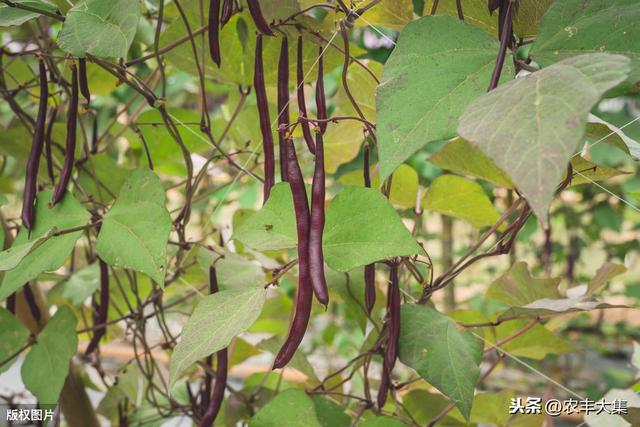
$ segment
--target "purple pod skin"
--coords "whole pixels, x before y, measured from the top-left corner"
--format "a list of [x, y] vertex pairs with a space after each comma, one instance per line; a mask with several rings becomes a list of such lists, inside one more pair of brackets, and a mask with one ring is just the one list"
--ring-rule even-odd
[[72, 76], [72, 92], [67, 115], [67, 129], [65, 152], [65, 159], [58, 183], [55, 189], [52, 201], [53, 206], [61, 200], [65, 193], [72, 173], [75, 158], [76, 140], [76, 133], [78, 110], [78, 72], [75, 64], [71, 64]]
[[260, 8], [259, 1], [257, 0], [247, 0], [247, 2], [251, 16], [259, 32], [265, 35], [272, 36], [273, 33], [269, 25], [265, 19]]
[[30, 152], [27, 163], [23, 201], [22, 212], [21, 216], [23, 225], [29, 232], [33, 229], [35, 217], [35, 204], [37, 189], [37, 179], [41, 155], [44, 147], [48, 96], [48, 90], [47, 73], [44, 61], [40, 59], [39, 67], [40, 97], [35, 129]]
[[379, 387], [377, 397], [377, 402], [378, 408], [382, 408], [386, 402], [387, 397], [389, 389], [389, 373], [384, 366], [383, 369], [380, 386]]
[[288, 165], [290, 184], [292, 192], [296, 217], [296, 221], [298, 240], [298, 254], [299, 278], [294, 317], [286, 340], [275, 359], [273, 369], [282, 368], [291, 360], [304, 337], [310, 316], [313, 296], [313, 291], [310, 278], [309, 265], [309, 236], [310, 220], [308, 200], [303, 178], [301, 173], [293, 143], [289, 140], [288, 155]]
[[370, 315], [375, 305], [376, 300], [375, 279], [375, 264], [370, 264], [365, 266], [364, 271], [365, 293], [365, 306], [368, 314]]
[[254, 84], [260, 121], [260, 127], [263, 139], [263, 144], [265, 176], [263, 190], [263, 203], [266, 203], [269, 197], [271, 189], [275, 183], [275, 160], [273, 138], [271, 131], [270, 118], [264, 78], [264, 72], [262, 52], [262, 35], [258, 34], [256, 40], [254, 78]]
[[221, 13], [220, 16], [220, 28], [221, 28], [229, 21], [233, 14], [233, 0], [223, 0]]
[[208, 29], [209, 47], [209, 51], [212, 59], [219, 68], [221, 65], [220, 38], [219, 40], [220, 22], [219, 16], [220, 14], [220, 0], [210, 0], [209, 9]]
[[283, 36], [281, 46], [278, 69], [278, 123], [279, 145], [281, 180], [288, 183], [288, 175], [287, 168], [288, 160], [287, 149], [288, 145], [287, 138], [288, 129], [290, 124], [290, 115], [289, 104], [290, 100], [289, 89], [289, 64], [288, 41], [286, 36]]
[[[198, 425], [200, 427], [212, 427], [220, 409], [223, 400], [227, 381], [228, 361], [228, 350], [225, 348], [216, 352], [217, 364], [214, 388], [211, 396], [206, 396], [206, 408], [203, 417]], [[212, 265], [209, 270], [210, 274], [209, 285], [209, 289], [211, 294], [219, 292], [216, 270]]]
[[401, 302], [398, 275], [398, 266], [394, 263], [391, 268], [390, 277], [391, 284], [390, 284], [387, 307], [388, 311], [388, 325], [389, 331], [388, 340], [385, 352], [384, 361], [385, 367], [390, 375], [395, 365], [397, 359], [398, 347], [398, 343], [400, 331], [400, 308]]
[[55, 183], [55, 178], [53, 166], [52, 145], [52, 135], [53, 127], [55, 123], [57, 116], [57, 108], [52, 111], [49, 123], [47, 124], [47, 128], [45, 138], [45, 144], [44, 148], [45, 152], [45, 157], [47, 164], [47, 169], [49, 177], [52, 183]]
[[109, 276], [108, 267], [106, 263], [99, 258], [100, 280], [100, 303], [98, 311], [94, 319], [94, 330], [92, 338], [85, 351], [86, 356], [96, 350], [102, 337], [106, 334], [106, 325], [109, 303]]
[[324, 86], [324, 78], [323, 55], [323, 50], [321, 46], [319, 50], [318, 69], [318, 74], [316, 86], [316, 102], [318, 125], [319, 129], [322, 134], [326, 131], [328, 114], [327, 115], [326, 96]]
[[315, 146], [316, 150], [314, 175], [312, 185], [311, 220], [309, 236], [309, 265], [310, 275], [313, 291], [318, 301], [326, 307], [329, 301], [329, 297], [324, 268], [324, 261], [322, 244], [325, 219], [325, 178], [324, 157], [323, 138], [321, 133], [317, 133]]
[[91, 96], [88, 83], [86, 64], [86, 58], [79, 58], [78, 61], [79, 85], [80, 92], [85, 99], [87, 107], [90, 104]]
[[302, 119], [300, 123], [305, 141], [309, 150], [313, 154], [315, 154], [315, 143], [310, 128], [309, 123], [305, 120], [308, 116], [306, 106], [304, 87], [303, 51], [303, 40], [301, 36], [298, 37], [297, 54], [297, 96], [299, 111], [299, 115]]

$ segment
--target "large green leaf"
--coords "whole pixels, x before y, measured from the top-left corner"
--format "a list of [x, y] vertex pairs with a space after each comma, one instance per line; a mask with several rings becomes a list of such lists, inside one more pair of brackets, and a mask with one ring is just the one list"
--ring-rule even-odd
[[633, 84], [640, 80], [640, 47], [637, 42], [640, 37], [640, 28], [637, 24], [640, 19], [640, 9], [636, 0], [564, 0], [554, 1], [542, 21], [539, 34], [531, 50], [531, 55], [534, 60], [542, 65], [546, 66], [578, 54], [607, 52], [626, 55], [631, 59], [632, 70], [628, 83]]
[[163, 286], [166, 269], [166, 247], [171, 229], [171, 218], [166, 208], [164, 190], [158, 177], [152, 171], [144, 169], [133, 170], [122, 187], [118, 198], [111, 210], [106, 214], [96, 244], [97, 252], [104, 261], [115, 267], [129, 268], [148, 275], [159, 284]]
[[423, 252], [422, 250], [406, 228], [398, 214], [382, 194], [376, 190], [368, 188], [353, 186], [346, 186], [333, 200], [327, 212], [323, 240], [323, 245], [325, 260], [330, 267], [341, 272], [346, 272], [356, 267], [366, 265], [376, 261], [396, 256], [405, 256]]
[[68, 11], [65, 21], [58, 37], [58, 45], [65, 51], [77, 57], [83, 58], [88, 54], [103, 58], [126, 58], [130, 46], [133, 40], [141, 14], [141, 3], [137, 0], [112, 0], [107, 2], [103, 0], [82, 0]]
[[481, 186], [477, 183], [461, 177], [453, 175], [441, 175], [430, 185], [422, 203], [424, 208], [467, 221], [475, 227], [479, 228], [492, 225], [496, 223], [500, 215], [491, 202]]
[[[77, 240], [82, 234], [82, 230], [71, 233], [67, 233], [51, 238], [39, 244], [12, 269], [6, 272], [0, 288], [0, 302], [43, 272], [55, 271], [63, 265], [69, 256]], [[21, 229], [12, 246], [17, 247], [39, 240], [55, 228], [61, 231], [83, 226], [88, 223], [90, 215], [71, 194], [67, 193], [59, 203], [50, 209], [49, 205], [52, 195], [52, 191], [46, 191], [38, 194], [36, 203], [35, 224], [30, 234], [25, 228]]]
[[[29, 331], [14, 315], [4, 308], [0, 307], [0, 361], [4, 361], [15, 354], [26, 344], [29, 336]], [[0, 373], [6, 371], [11, 365], [15, 358], [0, 366]]]
[[38, 334], [36, 343], [25, 359], [21, 369], [22, 379], [25, 385], [37, 398], [40, 403], [48, 405], [57, 403], [60, 392], [64, 384], [69, 368], [70, 359], [76, 352], [78, 341], [76, 333], [77, 320], [71, 309], [66, 306], [61, 306], [42, 331]]
[[469, 419], [473, 400], [475, 384], [480, 374], [479, 364], [483, 354], [483, 344], [469, 332], [458, 330], [455, 323], [449, 318], [429, 307], [417, 305], [403, 305], [401, 311], [401, 327], [399, 343], [399, 357], [402, 362], [416, 370], [419, 375], [450, 398], [465, 417]]
[[461, 117], [458, 131], [462, 137], [473, 143], [511, 177], [540, 220], [547, 223], [548, 207], [557, 186], [565, 174], [568, 161], [575, 153], [584, 135], [589, 112], [605, 92], [625, 79], [629, 71], [629, 59], [621, 55], [599, 54], [589, 54], [570, 58], [527, 76], [507, 83], [471, 103]]
[[[0, 27], [9, 26], [18, 26], [41, 15], [39, 13], [17, 8], [18, 7], [11, 7], [5, 4], [0, 4]], [[20, 4], [34, 8], [50, 12], [54, 12], [57, 7], [47, 0], [13, 0], [13, 3]]]
[[[559, 354], [576, 351], [573, 347], [565, 341], [559, 338], [543, 325], [535, 325], [519, 336], [500, 346], [500, 348], [506, 350], [509, 354], [539, 360], [550, 354]], [[529, 322], [525, 320], [513, 320], [511, 321], [502, 323], [495, 328], [496, 336], [496, 341], [487, 340], [493, 344], [499, 343], [499, 341], [510, 337], [527, 327]]]
[[526, 262], [518, 262], [513, 265], [509, 271], [494, 281], [490, 286], [485, 295], [486, 299], [499, 301], [510, 306], [522, 306], [544, 298], [560, 298], [561, 296], [558, 290], [560, 279], [539, 279], [532, 277]]
[[251, 419], [249, 423], [252, 427], [322, 427], [317, 417], [313, 400], [303, 391], [295, 389], [289, 389], [280, 393], [254, 415]]
[[[381, 179], [385, 179], [402, 163], [428, 142], [455, 137], [457, 119], [471, 101], [486, 92], [495, 62], [499, 43], [482, 30], [448, 16], [429, 16], [409, 23], [401, 34], [396, 47], [385, 66], [381, 83], [377, 90], [378, 146]], [[508, 60], [503, 73], [503, 79], [510, 78], [512, 71]]]
[[272, 188], [269, 199], [259, 211], [248, 218], [234, 231], [234, 238], [257, 250], [273, 250], [296, 247], [297, 239], [292, 193], [288, 183], [279, 183]]
[[170, 390], [184, 370], [197, 361], [214, 353], [228, 346], [233, 337], [245, 331], [253, 324], [260, 314], [266, 299], [266, 291], [261, 285], [242, 288], [225, 290], [204, 297], [198, 304], [182, 331], [181, 338], [171, 357], [170, 366]]

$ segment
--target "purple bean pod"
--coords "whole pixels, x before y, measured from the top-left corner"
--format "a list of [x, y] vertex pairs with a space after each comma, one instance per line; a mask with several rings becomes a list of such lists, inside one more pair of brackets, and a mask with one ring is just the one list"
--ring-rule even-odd
[[222, 28], [231, 18], [233, 14], [233, 0], [223, 0], [221, 12], [220, 17], [220, 27]]
[[311, 218], [310, 222], [309, 243], [309, 268], [312, 287], [317, 300], [326, 307], [329, 301], [329, 297], [324, 268], [324, 260], [322, 244], [325, 219], [325, 181], [324, 152], [323, 139], [322, 135], [319, 131], [316, 135], [316, 143], [315, 166], [312, 187]]
[[298, 240], [298, 256], [299, 278], [294, 317], [286, 340], [275, 359], [273, 367], [275, 369], [284, 367], [293, 357], [303, 338], [309, 321], [313, 296], [313, 289], [311, 284], [309, 268], [309, 237], [310, 219], [308, 199], [302, 174], [298, 162], [294, 145], [289, 140], [288, 155], [288, 161], [289, 181], [292, 192], [296, 217], [296, 221]]
[[[211, 396], [206, 396], [203, 402], [206, 402], [206, 408], [203, 417], [198, 425], [200, 427], [211, 427], [220, 410], [223, 399], [227, 381], [228, 361], [228, 350], [225, 348], [216, 352], [217, 363], [215, 379], [215, 384]], [[219, 291], [215, 267], [211, 266], [210, 271], [209, 289], [211, 294], [217, 293]], [[206, 394], [210, 388], [210, 381], [205, 389]], [[210, 358], [207, 359], [210, 364]]]
[[256, 38], [254, 77], [254, 84], [260, 121], [260, 127], [263, 139], [263, 150], [265, 158], [264, 165], [265, 171], [264, 188], [263, 186], [264, 204], [268, 200], [271, 189], [275, 183], [275, 162], [273, 138], [271, 130], [270, 119], [267, 96], [265, 87], [262, 49], [262, 35], [258, 34]]
[[209, 51], [213, 61], [219, 68], [221, 65], [220, 38], [219, 39], [220, 23], [220, 0], [210, 0], [209, 7], [208, 32], [209, 44]]
[[322, 47], [319, 48], [318, 67], [318, 73], [316, 85], [316, 103], [318, 124], [321, 134], [325, 132], [327, 127], [327, 123], [326, 121], [328, 117], [327, 110], [325, 89], [324, 86], [324, 76], [323, 55], [323, 51]]
[[76, 144], [76, 131], [78, 115], [78, 71], [76, 65], [72, 63], [71, 67], [72, 73], [72, 92], [67, 115], [67, 131], [65, 151], [65, 159], [58, 183], [55, 189], [52, 201], [53, 206], [61, 200], [65, 193], [70, 180], [74, 164]]
[[48, 96], [48, 90], [47, 73], [44, 61], [40, 59], [39, 66], [40, 96], [36, 124], [26, 170], [25, 185], [21, 218], [24, 226], [27, 230], [31, 231], [34, 225], [35, 217], [35, 204], [37, 189], [37, 181], [40, 159], [44, 146]]
[[90, 103], [91, 99], [90, 89], [89, 89], [86, 64], [86, 58], [79, 58], [78, 62], [79, 84], [80, 92], [85, 99], [87, 107]]
[[260, 33], [271, 36], [273, 33], [269, 25], [265, 19], [260, 8], [259, 1], [257, 0], [247, 0], [247, 2], [251, 16], [256, 26]]
[[302, 129], [304, 138], [310, 153], [315, 154], [315, 143], [310, 128], [309, 123], [305, 120], [308, 116], [306, 106], [304, 87], [303, 49], [303, 41], [302, 36], [298, 36], [297, 55], [297, 96], [300, 120], [300, 125]]
[[281, 179], [284, 183], [288, 181], [287, 165], [288, 163], [287, 149], [288, 145], [287, 140], [287, 133], [289, 132], [290, 118], [289, 101], [290, 103], [289, 86], [289, 64], [288, 41], [287, 37], [283, 35], [281, 46], [278, 68], [278, 122], [279, 148]]

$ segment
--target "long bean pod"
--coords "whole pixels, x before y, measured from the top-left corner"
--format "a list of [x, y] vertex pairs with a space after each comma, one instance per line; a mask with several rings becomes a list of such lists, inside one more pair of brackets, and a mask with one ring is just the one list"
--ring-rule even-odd
[[247, 0], [247, 2], [251, 16], [257, 28], [262, 34], [267, 35], [274, 35], [269, 25], [265, 19], [260, 8], [259, 1], [257, 0]]
[[292, 358], [304, 337], [310, 316], [313, 294], [309, 270], [309, 236], [310, 220], [308, 200], [304, 182], [293, 143], [289, 139], [288, 156], [289, 181], [293, 195], [298, 241], [298, 257], [299, 277], [294, 316], [287, 338], [275, 359], [273, 369], [284, 367]]
[[[227, 381], [228, 361], [228, 350], [225, 348], [218, 351], [216, 354], [217, 363], [215, 379], [215, 384], [211, 396], [207, 395], [203, 401], [207, 403], [205, 412], [199, 424], [199, 427], [211, 427], [215, 419], [219, 412], [223, 400]], [[209, 270], [209, 289], [211, 294], [219, 292], [216, 269], [212, 265]], [[209, 382], [204, 392], [207, 393], [210, 389]], [[209, 357], [207, 360], [210, 364], [211, 361]], [[208, 377], [206, 381], [211, 381]]]
[[89, 87], [88, 82], [87, 70], [86, 65], [86, 58], [79, 58], [78, 61], [79, 85], [80, 92], [86, 101], [86, 105], [89, 105], [91, 100], [91, 96]]
[[316, 85], [316, 104], [318, 124], [319, 129], [323, 133], [326, 131], [327, 125], [326, 121], [328, 117], [324, 84], [323, 48], [321, 47], [319, 48], [318, 67], [318, 73]]
[[55, 205], [61, 200], [65, 193], [72, 173], [75, 158], [76, 140], [76, 131], [78, 115], [78, 71], [76, 66], [72, 63], [71, 67], [72, 73], [72, 90], [67, 117], [65, 156], [63, 167], [60, 176], [59, 181], [55, 189], [52, 202]]
[[209, 46], [210, 56], [219, 68], [221, 64], [220, 39], [219, 37], [220, 27], [220, 0], [210, 0], [209, 7], [208, 32]]
[[23, 294], [28, 307], [33, 318], [36, 322], [40, 322], [41, 318], [41, 312], [32, 289], [28, 282], [23, 288]]
[[283, 35], [281, 46], [278, 68], [278, 122], [279, 148], [281, 179], [284, 182], [288, 181], [288, 177], [287, 166], [288, 162], [287, 149], [288, 145], [287, 140], [287, 135], [289, 131], [290, 119], [290, 114], [289, 105], [290, 101], [289, 88], [289, 64], [288, 41], [287, 37]]
[[389, 391], [390, 375], [386, 368], [387, 367], [383, 367], [381, 380], [379, 388], [378, 387], [377, 402], [378, 408], [382, 408], [386, 402], [388, 391]]
[[271, 130], [267, 96], [265, 86], [262, 47], [262, 35], [258, 34], [256, 38], [255, 60], [254, 73], [254, 87], [256, 94], [260, 125], [263, 140], [264, 164], [265, 174], [263, 190], [263, 203], [266, 203], [269, 197], [271, 189], [275, 183], [275, 162], [273, 138]]
[[102, 337], [106, 334], [106, 324], [108, 316], [109, 298], [109, 275], [108, 266], [102, 259], [98, 259], [100, 274], [100, 302], [96, 313], [94, 317], [94, 324], [93, 335], [85, 351], [86, 356], [96, 350]]
[[329, 303], [329, 298], [324, 268], [324, 260], [322, 244], [325, 219], [325, 179], [324, 156], [324, 147], [322, 134], [319, 131], [316, 135], [316, 144], [315, 165], [312, 188], [311, 215], [309, 237], [309, 268], [311, 281], [314, 293], [318, 301], [325, 306]]
[[55, 178], [53, 165], [52, 144], [52, 137], [53, 127], [55, 123], [57, 117], [58, 107], [52, 110], [51, 116], [47, 125], [47, 128], [45, 136], [44, 148], [45, 152], [45, 157], [47, 165], [47, 169], [48, 175], [53, 185], [55, 182]]
[[[370, 315], [376, 302], [375, 277], [375, 263], [365, 265], [364, 272], [365, 292], [364, 297], [366, 310]], [[365, 144], [364, 151], [363, 174], [365, 187], [371, 188], [370, 163], [370, 152], [369, 145]]]
[[32, 230], [35, 218], [35, 204], [37, 188], [37, 181], [40, 159], [44, 145], [47, 110], [48, 94], [48, 86], [46, 66], [41, 58], [39, 65], [40, 97], [35, 129], [30, 152], [27, 164], [24, 194], [23, 193], [22, 221], [25, 228]]
[[397, 360], [398, 348], [398, 343], [400, 331], [400, 310], [401, 302], [398, 275], [398, 265], [394, 262], [390, 271], [390, 283], [387, 308], [388, 314], [388, 327], [389, 331], [387, 345], [385, 351], [384, 363], [390, 375]]
[[310, 128], [309, 123], [305, 120], [308, 116], [306, 106], [304, 87], [303, 47], [303, 41], [302, 36], [298, 36], [297, 53], [297, 97], [300, 120], [300, 125], [302, 129], [305, 141], [311, 153], [315, 154], [315, 143]]

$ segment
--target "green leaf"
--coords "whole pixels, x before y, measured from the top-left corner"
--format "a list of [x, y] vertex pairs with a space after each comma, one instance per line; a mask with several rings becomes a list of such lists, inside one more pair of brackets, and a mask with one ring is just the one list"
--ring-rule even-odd
[[[431, 141], [446, 139], [455, 136], [457, 119], [471, 101], [485, 93], [490, 80], [498, 49], [498, 42], [485, 32], [451, 17], [443, 16], [428, 16], [412, 22], [405, 27], [384, 69], [381, 83], [377, 90], [378, 146], [381, 180], [385, 179], [402, 163], [416, 151]], [[507, 80], [512, 73], [507, 59], [503, 77]]]
[[626, 266], [606, 261], [598, 270], [595, 275], [590, 282], [588, 286], [587, 293], [588, 295], [592, 295], [603, 287], [612, 279], [617, 276], [626, 272], [627, 271]]
[[100, 286], [100, 274], [98, 261], [88, 266], [87, 266], [76, 272], [62, 285], [62, 295], [72, 303], [77, 306], [82, 305], [86, 299], [92, 295]]
[[625, 134], [622, 129], [617, 127], [612, 124], [601, 119], [592, 114], [589, 117], [590, 123], [588, 123], [587, 128], [586, 137], [594, 141], [594, 145], [601, 142], [605, 142], [614, 146], [620, 149], [631, 156], [635, 160], [640, 160], [640, 143], [639, 143]]
[[640, 27], [636, 24], [640, 19], [640, 9], [636, 0], [565, 0], [553, 2], [541, 23], [540, 31], [530, 53], [533, 59], [544, 67], [578, 54], [607, 52], [625, 55], [631, 59], [631, 73], [628, 80], [628, 84], [633, 84], [640, 80], [640, 51], [637, 41], [640, 36]]
[[[107, 153], [91, 155], [79, 168], [79, 172], [77, 182], [84, 194], [91, 195], [94, 199], [106, 204], [111, 203], [119, 192], [127, 177], [129, 172], [128, 170], [118, 165]], [[94, 85], [90, 85], [93, 94]]]
[[358, 425], [361, 427], [406, 427], [407, 425], [396, 418], [389, 416], [377, 416], [368, 420]]
[[296, 247], [297, 237], [292, 195], [289, 183], [278, 183], [272, 189], [269, 199], [259, 211], [244, 221], [234, 232], [234, 238], [259, 251], [284, 249]]
[[42, 331], [38, 334], [36, 343], [26, 357], [21, 369], [22, 379], [25, 385], [36, 397], [41, 404], [49, 405], [57, 403], [60, 392], [64, 384], [69, 368], [70, 359], [76, 353], [78, 341], [76, 333], [77, 320], [70, 308], [66, 306], [61, 306]]
[[[20, 288], [26, 283], [36, 278], [43, 272], [55, 271], [63, 265], [71, 253], [75, 243], [82, 234], [82, 230], [71, 233], [68, 233], [53, 237], [42, 243], [21, 260], [15, 268], [6, 272], [0, 288], [0, 302]], [[61, 231], [83, 226], [88, 223], [90, 215], [71, 194], [67, 193], [60, 203], [49, 209], [49, 205], [52, 195], [52, 191], [45, 191], [38, 194], [36, 202], [35, 222], [34, 227], [30, 234], [24, 227], [20, 231], [11, 247], [16, 247], [39, 240], [54, 228]]]
[[[394, 173], [389, 198], [392, 204], [405, 208], [415, 208], [417, 201], [417, 195], [419, 188], [419, 184], [418, 175], [415, 169], [408, 165], [404, 164], [398, 167]], [[355, 185], [364, 186], [364, 177], [361, 170], [355, 170], [342, 175], [338, 180], [339, 183], [347, 185]], [[375, 173], [377, 169], [374, 165], [371, 169], [371, 177], [372, 175], [371, 186], [378, 189], [380, 185], [378, 175]]]
[[[500, 346], [510, 354], [537, 360], [540, 360], [550, 354], [560, 354], [576, 351], [573, 347], [565, 341], [559, 338], [543, 325], [535, 325], [529, 329], [523, 334], [515, 338]], [[521, 320], [512, 320], [514, 321], [504, 322], [496, 327], [496, 340], [493, 344], [509, 337], [528, 326], [529, 321]], [[490, 343], [493, 340], [487, 339]]]
[[512, 189], [513, 183], [507, 174], [499, 168], [477, 148], [464, 139], [459, 138], [455, 138], [430, 157], [429, 161], [436, 166], [462, 175], [468, 175], [488, 181], [505, 188]]
[[401, 218], [381, 193], [373, 189], [354, 186], [345, 186], [334, 198], [327, 212], [323, 240], [323, 245], [325, 260], [330, 267], [341, 272], [346, 272], [356, 267], [366, 265], [376, 261], [396, 256], [405, 256], [423, 252], [420, 247], [403, 224]]
[[[415, 420], [421, 425], [428, 425], [430, 421], [437, 417], [443, 410], [448, 407], [450, 403], [446, 397], [439, 393], [432, 392], [422, 389], [417, 389], [410, 390], [407, 394], [403, 396], [403, 404]], [[452, 423], [451, 415], [456, 415], [456, 418], [463, 418], [457, 409], [453, 408], [448, 416], [442, 420], [442, 424], [448, 427], [460, 425], [460, 427], [468, 425], [465, 423]], [[472, 417], [475, 410], [475, 404], [472, 413]]]
[[414, 17], [412, 0], [383, 0], [366, 12], [366, 21], [362, 18], [355, 21], [356, 25], [363, 26], [372, 25], [376, 27], [384, 27], [395, 30], [401, 30], [408, 22], [412, 21]]
[[170, 390], [183, 371], [198, 360], [206, 357], [228, 346], [233, 337], [245, 331], [253, 324], [260, 314], [266, 299], [266, 290], [261, 286], [254, 286], [244, 288], [225, 290], [204, 297], [198, 304], [183, 329], [180, 340], [173, 352], [170, 363]]
[[[605, 412], [597, 413], [597, 411], [593, 411], [585, 416], [585, 423], [590, 427], [633, 427], [633, 424], [630, 424], [623, 418], [624, 416], [612, 414]], [[615, 388], [608, 391], [602, 398], [603, 401], [609, 403], [615, 400], [627, 402], [627, 412], [636, 416], [638, 416], [637, 410], [633, 411], [634, 408], [640, 408], [640, 397], [637, 392], [631, 390], [615, 389]]]
[[96, 244], [97, 252], [104, 261], [112, 266], [135, 270], [148, 275], [162, 287], [166, 271], [166, 247], [172, 225], [171, 218], [166, 208], [164, 190], [159, 178], [152, 171], [144, 169], [138, 169], [131, 172], [122, 188], [118, 198], [113, 206], [104, 218]]
[[518, 262], [513, 265], [509, 271], [494, 281], [490, 286], [485, 295], [486, 299], [499, 301], [511, 306], [522, 306], [535, 301], [545, 298], [560, 298], [561, 296], [558, 290], [560, 279], [537, 279], [532, 277], [526, 262]]
[[313, 401], [315, 408], [316, 415], [322, 427], [349, 427], [351, 423], [350, 417], [345, 412], [345, 408], [332, 400], [319, 395], [310, 396]]
[[500, 215], [491, 202], [481, 186], [477, 183], [461, 177], [453, 175], [441, 175], [430, 185], [422, 203], [424, 208], [467, 221], [475, 227], [479, 228], [495, 224], [500, 217]]
[[506, 426], [512, 417], [509, 411], [505, 411], [504, 408], [508, 408], [512, 398], [516, 396], [512, 390], [505, 390], [497, 393], [478, 393], [474, 398], [473, 405], [473, 409], [471, 413], [471, 421], [483, 425], [489, 425]]
[[547, 223], [548, 207], [554, 195], [556, 187], [566, 173], [567, 164], [576, 151], [584, 135], [589, 112], [605, 92], [625, 79], [629, 70], [627, 57], [600, 53], [573, 57], [527, 76], [504, 84], [470, 104], [460, 119], [459, 134], [474, 144], [510, 176], [541, 222]]
[[[29, 337], [29, 330], [24, 326], [18, 320], [14, 315], [4, 308], [0, 307], [0, 361], [4, 361], [6, 360], [17, 352], [26, 344]], [[16, 358], [14, 358], [3, 365], [0, 365], [0, 374], [10, 368], [13, 362]]]
[[501, 314], [498, 318], [499, 321], [522, 318], [546, 317], [573, 312], [588, 311], [597, 309], [618, 308], [629, 308], [623, 305], [613, 305], [601, 302], [587, 294], [587, 285], [581, 285], [567, 289], [566, 297], [556, 298], [545, 298], [534, 301], [521, 307], [513, 307]]
[[[17, 8], [18, 7], [11, 7], [5, 4], [0, 4], [0, 27], [13, 26], [18, 26], [28, 21], [41, 15], [39, 13]], [[55, 12], [56, 6], [46, 0], [13, 0], [13, 3], [20, 4], [34, 8], [50, 12]]]
[[66, 18], [58, 37], [58, 45], [65, 51], [76, 57], [84, 58], [88, 54], [102, 58], [126, 58], [130, 46], [133, 40], [141, 14], [141, 6], [139, 0], [112, 0], [108, 2], [101, 0], [84, 0], [79, 2], [67, 12]]
[[16, 267], [20, 262], [24, 258], [43, 243], [47, 241], [56, 231], [55, 229], [51, 229], [39, 238], [28, 241], [26, 243], [19, 245], [14, 245], [10, 248], [0, 253], [0, 271], [10, 270]]
[[617, 176], [628, 174], [628, 172], [626, 172], [596, 164], [584, 159], [580, 156], [575, 156], [571, 158], [571, 163], [574, 174], [570, 186], [574, 186], [584, 184], [590, 184], [594, 181], [604, 181]]
[[322, 427], [316, 416], [314, 403], [310, 397], [303, 391], [294, 389], [289, 389], [280, 393], [255, 414], [248, 423], [253, 427]]
[[419, 375], [451, 399], [468, 421], [470, 415], [474, 393], [475, 384], [480, 374], [479, 364], [483, 354], [483, 344], [468, 331], [459, 331], [453, 321], [430, 307], [415, 305], [403, 305], [401, 311], [401, 328], [399, 342], [399, 357], [402, 362], [416, 370]]

